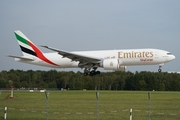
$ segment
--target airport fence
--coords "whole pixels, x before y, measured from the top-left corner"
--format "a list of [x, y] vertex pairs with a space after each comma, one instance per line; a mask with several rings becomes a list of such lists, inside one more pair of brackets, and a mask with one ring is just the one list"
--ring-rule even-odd
[[99, 120], [130, 120], [130, 109], [132, 109], [132, 119], [135, 120], [180, 120], [180, 92], [162, 92], [154, 91], [150, 92], [146, 91], [98, 91], [99, 95], [98, 100], [97, 97], [96, 91], [90, 91], [86, 90], [80, 91], [74, 91], [68, 90], [64, 91], [58, 90], [48, 90], [49, 95], [48, 102], [44, 91], [20, 90], [15, 90], [13, 94], [13, 98], [10, 98], [11, 90], [0, 90], [0, 109], [1, 113], [0, 117], [3, 118], [4, 116], [4, 108], [7, 107], [7, 120], [23, 120], [32, 119], [41, 120], [45, 119], [56, 120], [62, 119], [65, 120]]

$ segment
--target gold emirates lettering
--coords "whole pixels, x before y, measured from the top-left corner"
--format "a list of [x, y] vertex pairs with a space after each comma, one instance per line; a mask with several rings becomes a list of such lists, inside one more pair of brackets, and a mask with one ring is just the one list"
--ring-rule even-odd
[[131, 51], [133, 52], [118, 52], [118, 58], [149, 58], [154, 56], [153, 52], [144, 52], [146, 51], [141, 52], [137, 52]]

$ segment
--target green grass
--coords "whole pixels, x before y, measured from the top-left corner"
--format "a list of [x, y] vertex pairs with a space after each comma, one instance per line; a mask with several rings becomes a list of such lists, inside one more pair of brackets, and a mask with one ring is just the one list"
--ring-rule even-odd
[[[100, 96], [98, 101], [99, 105], [99, 117], [98, 115], [99, 120], [129, 120], [129, 109], [132, 108], [133, 110], [133, 120], [148, 120], [148, 114], [147, 112], [148, 108], [148, 92], [138, 91], [99, 91]], [[96, 91], [47, 91], [50, 92], [49, 103], [49, 120], [57, 120], [61, 119], [70, 120], [96, 120], [96, 97], [95, 95]], [[46, 99], [44, 93], [36, 92], [31, 93], [27, 91], [14, 91], [14, 99], [5, 99], [8, 94], [10, 94], [10, 91], [2, 91], [0, 97], [0, 119], [3, 119], [3, 109], [6, 105], [8, 107], [8, 111], [7, 116], [8, 120], [42, 120], [46, 119]], [[151, 97], [150, 104], [151, 112], [150, 116], [151, 120], [176, 120], [180, 119], [180, 92], [160, 92], [154, 91], [156, 92], [151, 92]]]

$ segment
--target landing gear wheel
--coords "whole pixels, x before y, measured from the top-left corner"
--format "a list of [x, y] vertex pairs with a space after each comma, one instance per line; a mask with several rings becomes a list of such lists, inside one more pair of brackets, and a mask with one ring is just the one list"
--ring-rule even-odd
[[85, 68], [84, 71], [84, 76], [89, 76], [87, 75], [93, 76], [97, 74], [100, 74], [100, 71], [96, 71], [97, 68], [94, 68], [94, 70], [90, 71], [90, 69]]
[[95, 71], [91, 71], [89, 75], [91, 76], [95, 75]]
[[158, 71], [159, 72], [163, 71], [159, 68]]
[[96, 71], [96, 74], [100, 74], [100, 71]]
[[160, 64], [158, 71], [158, 72], [162, 72], [161, 66], [162, 67]]

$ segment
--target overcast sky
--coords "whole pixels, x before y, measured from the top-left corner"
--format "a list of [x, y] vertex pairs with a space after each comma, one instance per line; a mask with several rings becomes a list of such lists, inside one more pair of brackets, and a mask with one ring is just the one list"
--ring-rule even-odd
[[[0, 3], [0, 58], [0, 71], [13, 69], [28, 70], [48, 70], [53, 69], [44, 67], [15, 62], [14, 59], [6, 57], [8, 55], [16, 55], [21, 56], [22, 54], [14, 34], [14, 30], [20, 30], [33, 42], [37, 45], [46, 45], [67, 51], [94, 50], [119, 49], [132, 48], [156, 48], [166, 50], [173, 53], [176, 57], [176, 59], [166, 64], [162, 67], [163, 71], [180, 71], [180, 18], [180, 0], [48, 0], [39, 0], [33, 1], [29, 0], [13, 0], [9, 1], [5, 0], [1, 0]], [[127, 67], [127, 70], [132, 71], [132, 72], [145, 70], [150, 71], [157, 71], [158, 65], [153, 66], [143, 66]], [[81, 69], [56, 69], [59, 71], [77, 70], [82, 71]], [[39, 48], [44, 52], [52, 52], [43, 48]]]

